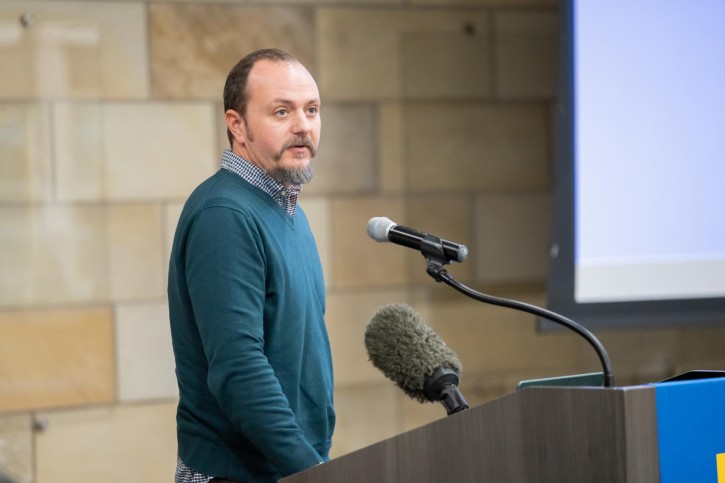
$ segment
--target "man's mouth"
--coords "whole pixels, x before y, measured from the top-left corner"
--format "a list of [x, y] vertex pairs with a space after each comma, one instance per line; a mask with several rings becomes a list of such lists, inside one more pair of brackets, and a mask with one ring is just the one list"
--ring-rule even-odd
[[316, 148], [309, 137], [303, 137], [299, 136], [284, 143], [279, 152], [274, 155], [275, 161], [279, 161], [288, 150], [297, 158], [302, 158], [306, 157], [304, 151], [309, 149], [310, 159], [315, 157], [316, 153]]
[[309, 150], [310, 154], [314, 157], [316, 153], [316, 150], [312, 141], [307, 137], [303, 138], [299, 137], [286, 142], [282, 147], [282, 151], [291, 150], [297, 151], [305, 149]]

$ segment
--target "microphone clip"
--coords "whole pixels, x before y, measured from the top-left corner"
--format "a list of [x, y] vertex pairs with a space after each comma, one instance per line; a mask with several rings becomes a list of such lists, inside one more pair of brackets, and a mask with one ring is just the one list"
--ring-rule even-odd
[[453, 260], [447, 256], [443, 246], [442, 240], [438, 237], [427, 234], [421, 239], [420, 250], [426, 261], [426, 272], [438, 282], [442, 281], [441, 275], [442, 267], [450, 263]]
[[448, 416], [468, 408], [469, 406], [467, 402], [458, 388], [459, 376], [457, 372], [452, 369], [445, 367], [440, 367], [435, 369], [431, 375], [425, 378], [423, 391], [426, 397], [431, 401], [439, 401], [446, 409]]

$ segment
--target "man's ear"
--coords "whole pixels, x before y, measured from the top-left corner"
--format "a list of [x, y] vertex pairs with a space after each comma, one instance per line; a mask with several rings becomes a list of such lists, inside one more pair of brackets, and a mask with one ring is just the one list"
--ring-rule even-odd
[[230, 109], [225, 112], [225, 122], [228, 129], [231, 132], [233, 140], [238, 144], [243, 145], [246, 141], [246, 127], [244, 119], [238, 112], [232, 109]]

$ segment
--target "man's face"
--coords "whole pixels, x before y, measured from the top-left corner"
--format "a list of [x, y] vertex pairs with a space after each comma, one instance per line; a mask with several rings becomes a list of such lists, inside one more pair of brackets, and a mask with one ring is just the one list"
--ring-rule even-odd
[[[233, 151], [269, 173], [274, 173], [276, 178], [286, 184], [295, 184], [308, 181], [311, 176], [311, 160], [316, 153], [321, 128], [319, 91], [314, 80], [307, 70], [300, 63], [276, 62], [261, 60], [252, 67], [247, 83], [247, 111], [243, 118], [232, 111], [232, 117], [239, 120], [234, 137]], [[308, 173], [308, 175], [285, 177], [287, 173]], [[227, 123], [230, 115], [228, 110]]]

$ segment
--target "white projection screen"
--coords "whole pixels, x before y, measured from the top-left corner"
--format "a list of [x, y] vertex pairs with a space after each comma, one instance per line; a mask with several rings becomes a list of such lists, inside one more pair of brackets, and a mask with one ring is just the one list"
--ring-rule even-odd
[[725, 0], [565, 0], [562, 7], [560, 94], [557, 113], [553, 242], [549, 286], [549, 308], [588, 326], [650, 324], [659, 325], [725, 322]]

